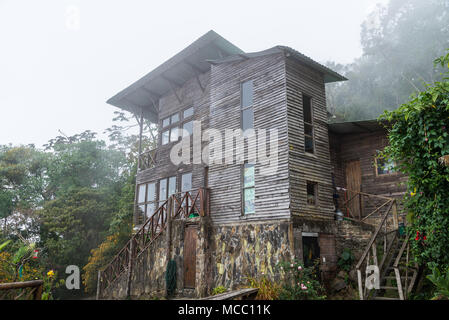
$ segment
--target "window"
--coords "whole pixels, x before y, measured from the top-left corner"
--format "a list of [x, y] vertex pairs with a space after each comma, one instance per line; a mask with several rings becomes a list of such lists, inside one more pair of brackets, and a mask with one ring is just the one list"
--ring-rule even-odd
[[171, 118], [171, 124], [177, 123], [179, 120], [179, 113], [176, 113], [172, 115]]
[[162, 127], [166, 127], [170, 125], [170, 117], [168, 117], [164, 119], [163, 118]]
[[184, 110], [183, 114], [183, 118], [185, 119], [190, 117], [193, 116], [194, 111], [193, 107], [191, 107], [189, 108], [185, 110]]
[[309, 97], [305, 95], [302, 96], [303, 104], [304, 129], [305, 141], [305, 152], [314, 154], [314, 137], [313, 118], [312, 103], [312, 99]]
[[254, 122], [253, 99], [253, 81], [248, 81], [241, 84], [241, 98], [242, 120], [242, 130], [244, 131], [248, 129], [254, 129]]
[[310, 205], [316, 206], [317, 204], [317, 183], [309, 181], [307, 181], [307, 204]]
[[176, 183], [177, 181], [176, 176], [172, 176], [174, 177], [164, 178], [159, 180], [159, 206], [163, 205], [164, 202], [172, 195], [176, 193], [177, 187]]
[[170, 142], [174, 142], [178, 140], [179, 136], [178, 128], [176, 127], [172, 128], [171, 127], [170, 134]]
[[193, 134], [193, 121], [190, 121], [183, 124], [183, 131], [182, 136], [185, 137], [189, 136]]
[[138, 189], [138, 193], [137, 200], [139, 212], [139, 219], [142, 223], [147, 219], [153, 214], [155, 210], [155, 205], [156, 195], [155, 193], [156, 185], [153, 181], [153, 183], [143, 184], [139, 185]]
[[159, 206], [161, 206], [167, 199], [167, 179], [161, 179], [159, 182]]
[[170, 137], [170, 130], [167, 130], [162, 132], [162, 145], [164, 145], [168, 143], [169, 143]]
[[192, 188], [192, 173], [184, 173], [186, 174], [182, 174], [181, 179], [181, 192], [185, 192], [191, 190]]
[[244, 164], [243, 171], [243, 213], [248, 214], [255, 213], [255, 164]]
[[379, 156], [375, 158], [376, 175], [377, 174], [378, 176], [382, 175], [386, 175], [394, 173], [396, 165], [394, 161], [389, 158], [386, 158]]

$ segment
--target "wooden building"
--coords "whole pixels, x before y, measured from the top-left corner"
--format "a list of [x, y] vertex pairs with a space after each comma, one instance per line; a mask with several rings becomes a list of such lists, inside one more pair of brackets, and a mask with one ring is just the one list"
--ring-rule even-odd
[[[336, 194], [349, 190], [384, 195], [398, 195], [405, 189], [395, 184], [404, 177], [384, 171], [385, 163], [376, 168], [376, 152], [385, 146], [385, 130], [375, 121], [332, 124], [327, 123], [325, 83], [347, 80], [342, 76], [289, 47], [278, 46], [260, 52], [246, 53], [211, 30], [185, 49], [109, 100], [110, 104], [133, 113], [139, 117], [158, 124], [158, 146], [156, 150], [142, 150], [137, 174], [135, 228], [137, 233], [128, 245], [129, 258], [118, 256], [103, 272], [99, 282], [103, 297], [114, 296], [109, 288], [127, 287], [120, 292], [136, 295], [163, 290], [162, 276], [169, 260], [177, 262], [178, 293], [190, 293], [197, 296], [207, 295], [213, 287], [220, 285], [234, 288], [244, 283], [247, 276], [254, 276], [263, 273], [277, 278], [276, 266], [279, 261], [297, 259], [309, 264], [320, 258], [321, 271], [331, 274], [336, 268], [339, 225], [335, 222]], [[248, 138], [243, 140], [243, 159], [238, 157], [238, 141], [231, 136], [230, 144], [225, 144], [230, 132], [238, 129], [259, 131], [264, 128], [269, 136], [276, 133], [276, 166], [268, 168], [266, 163], [250, 157], [253, 147]], [[189, 139], [190, 162], [173, 163], [173, 149]], [[361, 198], [349, 214], [354, 215], [357, 207], [362, 211], [368, 207]], [[268, 149], [268, 143], [257, 135], [257, 153], [263, 144]], [[195, 123], [201, 123], [202, 137]], [[159, 253], [165, 247], [166, 255]], [[222, 139], [222, 146], [217, 144]]]

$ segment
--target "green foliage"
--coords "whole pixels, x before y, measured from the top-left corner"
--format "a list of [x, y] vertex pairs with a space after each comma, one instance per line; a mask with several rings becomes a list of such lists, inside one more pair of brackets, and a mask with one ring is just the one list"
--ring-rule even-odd
[[216, 295], [221, 294], [226, 292], [228, 290], [223, 286], [219, 286], [215, 287], [212, 291], [212, 295]]
[[440, 68], [431, 66], [431, 62], [435, 56], [441, 55], [449, 45], [449, 31], [447, 21], [449, 21], [449, 6], [447, 0], [390, 0], [385, 6], [378, 5], [362, 24], [361, 39], [363, 55], [350, 64], [340, 65], [328, 62], [328, 66], [345, 75], [349, 81], [327, 85], [327, 104], [331, 112], [336, 114], [339, 119], [352, 120], [371, 119], [375, 118], [385, 110], [393, 110], [407, 101], [410, 94], [425, 89], [424, 83], [442, 79], [439, 75]]
[[430, 275], [427, 275], [427, 279], [428, 279], [434, 284], [436, 288], [435, 293], [435, 297], [433, 298], [440, 299], [449, 299], [449, 268], [446, 268], [446, 272], [445, 273], [441, 273], [439, 269], [435, 265], [431, 265], [430, 268], [432, 272]]
[[259, 288], [256, 298], [256, 300], [275, 300], [279, 299], [280, 289], [281, 291], [281, 286], [277, 283], [268, 278], [266, 275], [262, 274], [261, 276], [257, 277], [247, 277], [249, 287], [254, 288]]
[[344, 248], [342, 253], [337, 263], [340, 268], [341, 269], [347, 272], [349, 272], [353, 263], [355, 258], [351, 250], [347, 248]]
[[284, 283], [281, 290], [280, 289], [279, 299], [284, 300], [321, 300], [325, 299], [324, 290], [319, 281], [316, 272], [318, 266], [305, 267], [296, 260], [292, 262], [284, 261], [279, 263], [278, 267], [284, 277]]
[[[449, 167], [439, 162], [439, 158], [449, 155], [449, 82], [446, 75], [443, 81], [437, 81], [426, 86], [424, 90], [411, 97], [410, 101], [404, 104], [397, 110], [385, 113], [382, 117], [390, 122], [391, 126], [389, 130], [389, 145], [384, 151], [385, 155], [398, 163], [398, 170], [408, 176], [408, 192], [405, 197], [405, 207], [409, 211], [407, 232], [411, 240], [411, 246], [418, 263], [424, 264], [432, 260], [437, 268], [447, 268], [449, 264], [449, 200], [447, 193], [449, 189]], [[449, 54], [436, 60], [436, 63], [449, 67]]]
[[175, 260], [170, 260], [167, 265], [166, 270], [165, 276], [166, 286], [166, 291], [167, 297], [170, 297], [174, 295], [176, 288], [176, 284], [177, 280], [176, 275], [177, 271], [176, 262]]

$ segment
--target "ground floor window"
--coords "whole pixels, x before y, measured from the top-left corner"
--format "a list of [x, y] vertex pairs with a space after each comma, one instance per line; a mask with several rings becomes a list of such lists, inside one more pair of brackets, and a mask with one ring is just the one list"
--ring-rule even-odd
[[250, 214], [255, 213], [255, 165], [246, 163], [243, 169], [243, 214]]
[[143, 222], [150, 217], [154, 213], [156, 206], [156, 183], [153, 182], [145, 184], [139, 184], [138, 189], [137, 201], [138, 207], [139, 219], [143, 220]]
[[314, 233], [303, 233], [302, 239], [303, 253], [303, 259], [305, 267], [310, 267], [314, 265], [318, 262], [319, 264], [320, 255], [320, 251], [318, 239], [318, 234]]

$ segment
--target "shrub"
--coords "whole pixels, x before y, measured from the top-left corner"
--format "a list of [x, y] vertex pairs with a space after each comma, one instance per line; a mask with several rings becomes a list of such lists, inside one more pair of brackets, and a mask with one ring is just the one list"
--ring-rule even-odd
[[258, 288], [259, 290], [255, 299], [258, 300], [275, 300], [279, 299], [279, 293], [281, 289], [280, 285], [270, 280], [266, 275], [262, 274], [262, 276], [258, 278], [254, 277], [247, 277], [249, 283], [249, 287], [254, 288]]
[[427, 275], [427, 279], [428, 279], [434, 284], [436, 288], [435, 293], [435, 297], [432, 299], [445, 299], [445, 300], [449, 299], [449, 269], [448, 267], [445, 273], [441, 273], [439, 269], [434, 265], [430, 264], [432, 265], [429, 266], [433, 274]]
[[212, 292], [212, 295], [216, 295], [221, 294], [226, 292], [228, 290], [223, 286], [218, 286], [214, 288]]
[[349, 272], [354, 261], [354, 256], [351, 250], [345, 247], [337, 263], [340, 268], [341, 269], [347, 272]]
[[327, 297], [323, 294], [324, 290], [319, 281], [316, 272], [317, 268], [317, 264], [311, 267], [305, 267], [296, 260], [292, 262], [285, 261], [281, 262], [277, 266], [284, 278], [284, 283], [280, 291], [279, 296], [280, 300], [321, 300]]

